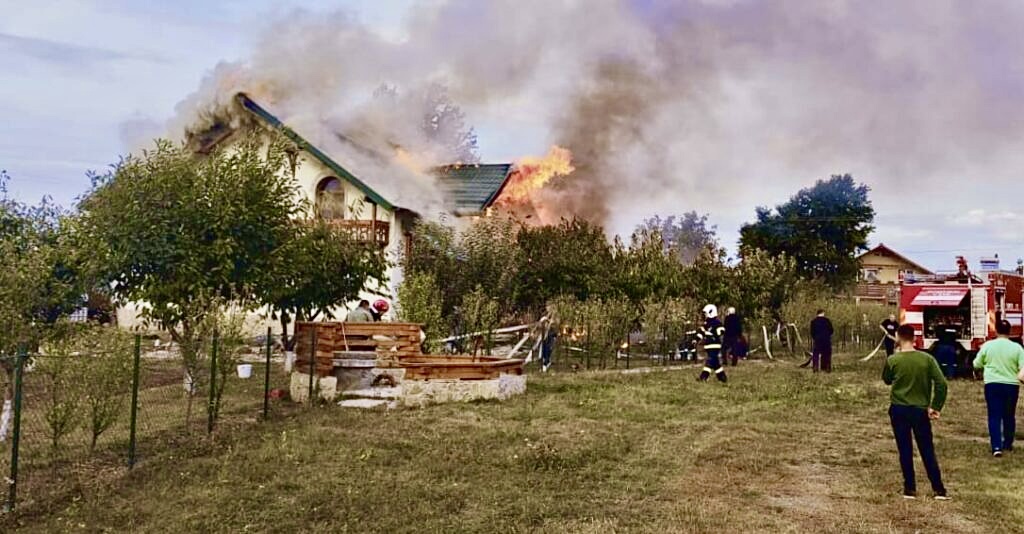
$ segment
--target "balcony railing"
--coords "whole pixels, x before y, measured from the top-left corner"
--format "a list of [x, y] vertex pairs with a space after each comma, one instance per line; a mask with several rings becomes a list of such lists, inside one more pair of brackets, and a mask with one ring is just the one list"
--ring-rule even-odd
[[854, 288], [853, 296], [859, 299], [876, 300], [888, 303], [896, 303], [898, 299], [898, 286], [894, 284], [882, 284], [860, 283]]
[[369, 220], [334, 220], [329, 223], [335, 227], [349, 234], [352, 239], [360, 242], [369, 243], [374, 242], [380, 246], [385, 247], [389, 244], [390, 226], [388, 222]]

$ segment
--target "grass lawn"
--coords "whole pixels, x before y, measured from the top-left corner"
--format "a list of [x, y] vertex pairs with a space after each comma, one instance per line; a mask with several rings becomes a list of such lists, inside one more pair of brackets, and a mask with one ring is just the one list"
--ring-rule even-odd
[[955, 382], [936, 432], [938, 455], [953, 502], [934, 502], [918, 461], [919, 500], [903, 501], [897, 458], [887, 419], [888, 391], [878, 378], [882, 357], [864, 364], [840, 355], [833, 375], [814, 375], [791, 362], [750, 362], [730, 371], [730, 385], [696, 383], [697, 369], [648, 373], [590, 372], [531, 375], [527, 395], [514, 400], [391, 411], [358, 411], [324, 407], [220, 433], [212, 442], [196, 435], [193, 445], [171, 444], [146, 456], [135, 470], [89, 480], [59, 501], [24, 506], [3, 521], [26, 531], [255, 532], [454, 532], [614, 532], [1014, 532], [1024, 523], [1024, 450], [996, 460], [988, 456], [981, 383]]

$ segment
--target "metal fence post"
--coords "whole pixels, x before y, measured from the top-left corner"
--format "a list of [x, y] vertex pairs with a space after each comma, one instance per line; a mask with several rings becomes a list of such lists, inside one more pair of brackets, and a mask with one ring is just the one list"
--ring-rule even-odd
[[591, 346], [592, 326], [588, 320], [586, 334], [587, 338], [586, 349], [586, 369], [590, 371], [591, 365], [591, 352], [592, 344]]
[[626, 369], [630, 369], [630, 355], [632, 346], [631, 345], [630, 333], [628, 331], [626, 336], [627, 341], [626, 352]]
[[5, 506], [5, 511], [10, 512], [15, 508], [18, 474], [18, 466], [21, 431], [22, 399], [22, 392], [24, 365], [27, 358], [25, 347], [20, 347], [16, 358], [14, 378], [14, 419], [12, 437], [11, 459], [9, 481], [9, 492], [7, 502]]
[[272, 334], [271, 327], [267, 327], [266, 346], [265, 375], [263, 407], [263, 420], [267, 420], [269, 411], [270, 378], [271, 357], [272, 351]]
[[216, 388], [217, 357], [218, 347], [218, 334], [215, 332], [213, 336], [212, 345], [210, 367], [209, 397], [208, 412], [208, 434], [212, 433], [214, 425], [216, 406], [215, 392]]
[[314, 406], [314, 400], [313, 396], [314, 392], [314, 378], [316, 371], [317, 334], [317, 329], [316, 325], [311, 323], [311, 349], [309, 365], [308, 369], [309, 373], [308, 396], [310, 407]]
[[128, 468], [132, 469], [136, 460], [136, 443], [138, 400], [140, 369], [141, 343], [141, 335], [137, 334], [135, 337], [134, 352], [131, 404], [130, 411], [130, 429], [128, 459]]

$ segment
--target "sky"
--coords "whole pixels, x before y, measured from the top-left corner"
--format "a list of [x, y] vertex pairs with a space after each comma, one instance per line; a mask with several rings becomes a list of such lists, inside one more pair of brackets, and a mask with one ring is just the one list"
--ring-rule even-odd
[[[755, 205], [774, 205], [829, 174], [849, 172], [871, 186], [877, 214], [873, 245], [882, 242], [932, 269], [952, 269], [957, 253], [972, 259], [998, 253], [1008, 268], [1024, 255], [1024, 162], [1015, 112], [1024, 96], [1024, 70], [1015, 66], [1023, 51], [1012, 36], [1024, 17], [1019, 10], [988, 9], [1005, 21], [1006, 29], [979, 15], [978, 28], [962, 23], [954, 36], [941, 40], [947, 17], [975, 16], [928, 3], [928, 17], [910, 13], [851, 12], [840, 0], [826, 2], [868, 29], [875, 56], [910, 65], [903, 71], [861, 66], [848, 43], [821, 39], [808, 30], [807, 41], [747, 29], [750, 22], [784, 26], [790, 14], [741, 7], [744, 0], [694, 0], [665, 16], [665, 1], [637, 1], [639, 16], [650, 15], [655, 36], [674, 18], [706, 16], [706, 5], [729, 4], [711, 15], [714, 38], [689, 47], [690, 33], [679, 39], [688, 56], [682, 67], [706, 68], [703, 63], [726, 62], [713, 81], [679, 89], [709, 103], [698, 112], [674, 99], [651, 95], [657, 107], [637, 110], [660, 118], [640, 143], [616, 156], [625, 161], [635, 157], [664, 183], [664, 167], [652, 168], [650, 152], [662, 155], [680, 172], [677, 184], [664, 184], [673, 194], [658, 195], [657, 180], [641, 182], [634, 197], [622, 196], [608, 221], [612, 230], [625, 232], [643, 216], [693, 210], [709, 213], [724, 245], [733, 247], [740, 224], [753, 218]], [[272, 47], [281, 23], [303, 8], [305, 21], [344, 13], [387, 42], [443, 42], [436, 52], [462, 57], [462, 48], [486, 45], [451, 32], [426, 41], [411, 22], [445, 0], [249, 1], [42, 0], [33, 3], [0, 0], [0, 166], [11, 175], [10, 193], [29, 203], [47, 195], [67, 206], [88, 187], [87, 170], [102, 170], [136, 147], [141, 134], [159, 133], [184, 99], [197, 90], [219, 62], [248, 61], [255, 51]], [[478, 134], [483, 161], [508, 161], [578, 137], [581, 125], [558, 117], [555, 105], [535, 112], [547, 94], [574, 94], [574, 84], [592, 86], [587, 80], [570, 74], [556, 83], [534, 83], [514, 98], [473, 100], [472, 90], [464, 107]], [[570, 47], [552, 41], [549, 63], [559, 68], [585, 54], [630, 54], [629, 50], [607, 52], [583, 26], [558, 37], [580, 42]], [[617, 32], [615, 46], [642, 48], [650, 43], [634, 26], [606, 26], [607, 33]], [[660, 133], [690, 121], [714, 121], [714, 127], [700, 127], [657, 146]], [[829, 85], [834, 64], [866, 72], [857, 83]], [[759, 177], [730, 180], [722, 173], [700, 176], [711, 164], [740, 171], [747, 163]], [[513, 32], [537, 13], [524, 6], [525, 19], [508, 22]], [[831, 141], [819, 146], [799, 135], [807, 131]], [[871, 144], [846, 138], [866, 132], [878, 139]], [[719, 196], [686, 195], [694, 188], [714, 189]], [[588, 11], [601, 12], [605, 1], [587, 4]], [[878, 153], [907, 154], [906, 162]], [[734, 30], [742, 46], [725, 41]], [[622, 101], [615, 95], [605, 103], [612, 109]], [[493, 54], [518, 54], [495, 45]], [[956, 84], [962, 60], [964, 86]], [[495, 10], [500, 16], [513, 17], [515, 12]], [[528, 49], [532, 42], [509, 41]], [[971, 53], [958, 54], [967, 42]], [[981, 154], [977, 146], [995, 146]], [[704, 158], [685, 157], [700, 151]]]

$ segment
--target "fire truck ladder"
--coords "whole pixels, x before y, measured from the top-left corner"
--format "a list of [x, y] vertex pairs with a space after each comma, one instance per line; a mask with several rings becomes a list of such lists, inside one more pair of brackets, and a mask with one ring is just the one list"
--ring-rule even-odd
[[987, 291], [985, 287], [977, 288], [971, 288], [970, 294], [971, 324], [971, 337], [984, 340], [988, 334], [988, 308], [987, 310], [988, 298]]

